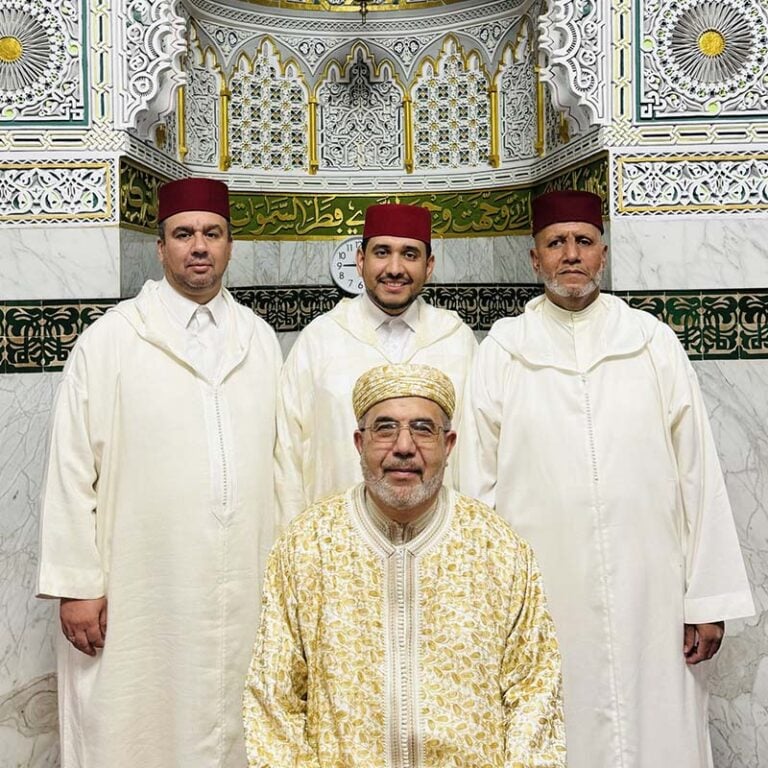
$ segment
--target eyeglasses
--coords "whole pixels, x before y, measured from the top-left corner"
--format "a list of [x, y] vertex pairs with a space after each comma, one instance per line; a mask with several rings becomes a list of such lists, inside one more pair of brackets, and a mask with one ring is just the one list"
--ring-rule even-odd
[[418, 445], [428, 445], [436, 442], [441, 431], [445, 431], [444, 427], [436, 425], [432, 421], [422, 420], [415, 420], [405, 423], [390, 421], [378, 422], [369, 427], [358, 428], [360, 432], [369, 432], [373, 441], [377, 443], [390, 444], [397, 440], [402, 429], [408, 429], [414, 443]]

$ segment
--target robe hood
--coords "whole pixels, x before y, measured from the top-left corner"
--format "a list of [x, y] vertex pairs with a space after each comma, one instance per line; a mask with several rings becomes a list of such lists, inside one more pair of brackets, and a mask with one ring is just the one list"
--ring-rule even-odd
[[[416, 299], [419, 304], [419, 322], [414, 341], [414, 352], [432, 345], [456, 332], [463, 322], [456, 312], [438, 309], [427, 303], [421, 296]], [[346, 298], [341, 300], [328, 315], [342, 328], [360, 341], [374, 347], [379, 347], [375, 330], [365, 316], [362, 296], [352, 299]]]
[[[134, 329], [142, 339], [184, 362], [190, 364], [184, 352], [185, 344], [182, 332], [173, 322], [162, 304], [159, 293], [160, 282], [151, 280], [146, 282], [136, 297], [119, 303], [108, 311], [121, 315]], [[224, 377], [244, 359], [256, 326], [256, 318], [253, 313], [237, 303], [227, 289], [223, 287], [222, 295], [229, 309], [230, 318], [236, 330], [226, 351], [221, 372]]]
[[[568, 361], [562, 359], [543, 321], [543, 313], [551, 310], [553, 306], [545, 296], [541, 295], [527, 303], [523, 315], [512, 318], [504, 318], [496, 322], [489, 332], [489, 336], [512, 356], [533, 367], [552, 367], [571, 373], [577, 372]], [[604, 313], [600, 342], [594, 346], [598, 351], [593, 358], [585, 362], [585, 370], [589, 370], [605, 359], [633, 355], [648, 345], [654, 335], [662, 326], [657, 319], [648, 313], [630, 308], [622, 299], [600, 293], [596, 302], [583, 312], [600, 311]], [[555, 307], [565, 318], [570, 313]]]

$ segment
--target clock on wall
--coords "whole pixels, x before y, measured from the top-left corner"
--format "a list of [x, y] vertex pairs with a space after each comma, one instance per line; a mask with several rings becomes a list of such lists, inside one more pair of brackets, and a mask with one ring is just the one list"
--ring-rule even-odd
[[335, 247], [331, 255], [330, 264], [330, 270], [333, 281], [340, 289], [349, 294], [357, 295], [364, 291], [364, 283], [357, 270], [356, 259], [357, 250], [361, 242], [361, 238], [353, 237], [345, 240]]

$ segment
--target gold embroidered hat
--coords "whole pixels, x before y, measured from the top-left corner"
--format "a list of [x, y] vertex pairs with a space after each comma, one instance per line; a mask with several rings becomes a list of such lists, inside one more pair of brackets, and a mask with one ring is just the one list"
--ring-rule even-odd
[[450, 378], [437, 368], [420, 364], [391, 364], [372, 368], [360, 376], [355, 384], [352, 397], [355, 416], [358, 420], [374, 405], [388, 399], [404, 397], [420, 397], [431, 400], [441, 407], [449, 419], [452, 418], [455, 408], [455, 392]]

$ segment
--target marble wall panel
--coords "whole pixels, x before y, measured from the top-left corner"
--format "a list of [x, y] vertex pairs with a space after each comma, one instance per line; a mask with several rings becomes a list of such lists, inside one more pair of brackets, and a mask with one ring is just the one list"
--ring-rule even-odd
[[153, 234], [126, 228], [120, 228], [120, 298], [134, 297], [147, 279], [159, 279], [162, 275], [162, 269], [157, 256], [157, 237]]
[[435, 255], [435, 267], [432, 277], [432, 283], [495, 283], [494, 242], [495, 238], [445, 238], [433, 240], [433, 251]]
[[232, 256], [225, 278], [226, 285], [230, 287], [244, 287], [262, 285], [274, 285], [278, 283], [279, 265], [279, 243], [271, 241], [248, 241], [234, 240]]
[[0, 764], [28, 768], [52, 768], [58, 764], [58, 749], [54, 645], [58, 624], [54, 601], [42, 601], [34, 598], [37, 564], [39, 498], [44, 466], [49, 418], [56, 385], [61, 374], [0, 375], [0, 756]]
[[277, 285], [330, 285], [332, 281], [329, 267], [331, 255], [339, 243], [331, 240], [307, 240], [303, 241], [283, 240], [278, 243], [278, 268]]
[[46, 227], [0, 228], [0, 297], [5, 301], [32, 298], [45, 299], [101, 298], [118, 296], [120, 276], [119, 230], [117, 226], [99, 227]]
[[494, 265], [494, 281], [506, 283], [536, 283], [536, 276], [531, 266], [529, 253], [533, 241], [529, 235], [522, 236], [505, 236], [492, 238]]
[[701, 217], [683, 219], [670, 217], [620, 218], [612, 220], [612, 246], [613, 290], [672, 289], [755, 288], [768, 285], [768, 216], [752, 217], [734, 215], [727, 218]]
[[715, 768], [757, 768], [768, 764], [768, 399], [763, 395], [768, 389], [768, 361], [759, 360], [747, 363], [734, 361], [706, 361], [694, 363], [706, 401], [733, 509], [757, 611], [756, 616], [728, 623], [726, 640], [712, 667], [710, 718]]

